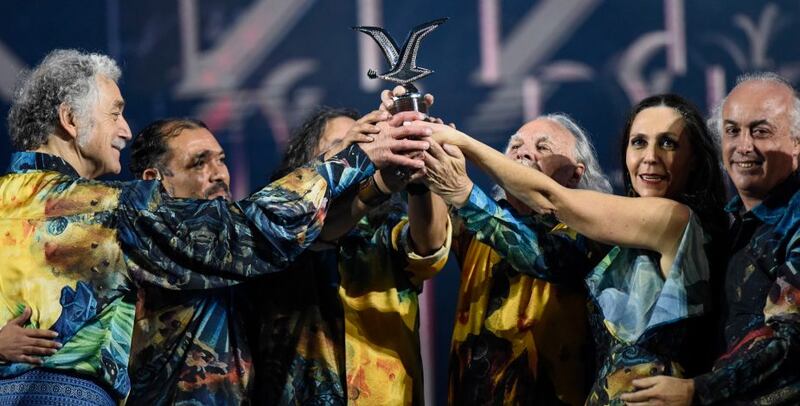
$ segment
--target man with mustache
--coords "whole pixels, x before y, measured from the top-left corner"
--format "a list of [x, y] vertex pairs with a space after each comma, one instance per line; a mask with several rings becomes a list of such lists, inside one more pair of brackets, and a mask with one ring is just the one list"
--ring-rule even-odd
[[730, 231], [731, 240], [728, 263], [723, 288], [723, 333], [726, 349], [716, 362], [712, 371], [690, 379], [655, 377], [633, 381], [638, 391], [621, 396], [628, 404], [668, 404], [672, 405], [701, 404], [800, 404], [800, 369], [798, 365], [800, 350], [800, 178], [797, 172], [800, 149], [800, 99], [791, 84], [779, 75], [767, 72], [743, 75], [709, 120], [709, 128], [720, 133], [724, 166], [738, 193], [725, 208], [734, 218]]
[[[170, 404], [191, 401], [207, 404], [234, 404], [249, 399], [249, 384], [253, 373], [250, 349], [244, 333], [243, 320], [239, 313], [238, 287], [193, 291], [178, 291], [152, 286], [144, 286], [139, 291], [130, 362], [131, 391], [128, 401], [134, 404]], [[214, 136], [202, 121], [183, 118], [169, 118], [151, 123], [135, 137], [131, 147], [130, 170], [136, 178], [146, 180], [159, 180], [169, 195], [176, 198], [209, 199], [221, 198], [230, 201], [229, 184], [230, 180], [224, 151]]]
[[[588, 387], [586, 378], [591, 364], [586, 352], [586, 297], [583, 291], [583, 276], [603, 257], [601, 248], [563, 226], [552, 216], [541, 216], [515, 198], [498, 189], [495, 198], [491, 198], [470, 180], [466, 173], [464, 155], [454, 146], [433, 144], [425, 154], [427, 181], [431, 190], [444, 198], [453, 208], [453, 248], [461, 267], [461, 283], [451, 347], [449, 382], [449, 403], [454, 404], [584, 404]], [[593, 148], [583, 130], [565, 114], [552, 114], [540, 117], [522, 126], [509, 140], [505, 153], [508, 158], [538, 169], [565, 186], [610, 192], [610, 185], [598, 165]], [[562, 283], [558, 285], [541, 280], [540, 275]]]
[[[63, 345], [55, 354], [42, 357], [41, 365], [18, 362], [0, 362], [0, 404], [117, 404], [129, 392], [128, 362], [134, 320], [137, 283], [184, 290], [225, 287], [256, 276], [281, 271], [317, 237], [328, 210], [328, 202], [353, 185], [371, 176], [375, 169], [395, 163], [418, 169], [424, 165], [397, 152], [426, 149], [429, 143], [403, 139], [409, 135], [424, 136], [430, 131], [386, 128], [372, 137], [369, 143], [344, 145], [306, 167], [300, 168], [240, 201], [174, 199], [162, 193], [160, 182], [99, 182], [91, 179], [120, 171], [120, 152], [132, 135], [123, 114], [125, 103], [117, 83], [122, 72], [108, 56], [56, 49], [25, 77], [14, 95], [8, 119], [10, 139], [16, 149], [7, 172], [0, 179], [0, 325], [16, 319], [30, 306], [32, 314], [26, 327], [50, 329], [58, 333], [57, 341]], [[203, 354], [191, 361], [207, 370], [214, 367]]]

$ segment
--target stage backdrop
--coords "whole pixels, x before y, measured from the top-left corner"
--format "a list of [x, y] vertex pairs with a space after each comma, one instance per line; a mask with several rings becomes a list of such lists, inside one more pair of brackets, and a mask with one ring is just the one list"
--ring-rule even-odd
[[[291, 129], [316, 105], [356, 107], [364, 114], [377, 106], [379, 90], [388, 85], [366, 78], [368, 68], [383, 72], [387, 67], [375, 43], [349, 28], [355, 25], [379, 25], [387, 28], [400, 43], [411, 26], [446, 15], [450, 20], [424, 39], [417, 64], [437, 71], [420, 83], [422, 90], [436, 94], [434, 114], [500, 149], [521, 124], [540, 113], [567, 112], [591, 132], [603, 166], [619, 185], [618, 135], [628, 108], [640, 98], [658, 92], [675, 92], [688, 97], [706, 111], [723, 97], [739, 73], [755, 70], [776, 70], [795, 82], [800, 78], [799, 1], [716, 0], [712, 1], [642, 0], [438, 1], [409, 0], [385, 2], [378, 0], [321, 1], [301, 0], [140, 0], [138, 1], [5, 1], [0, 6], [0, 110], [5, 118], [18, 72], [37, 63], [50, 49], [73, 48], [110, 54], [123, 68], [121, 87], [127, 103], [125, 112], [134, 134], [152, 120], [169, 116], [189, 116], [205, 120], [227, 151], [235, 196], [242, 196], [264, 183], [279, 161]], [[458, 276], [452, 265], [435, 280], [435, 299], [428, 305], [426, 342], [435, 343], [435, 358], [426, 352], [430, 399], [441, 405], [446, 389], [446, 364]], [[6, 167], [10, 150], [6, 126], [1, 126], [0, 165]], [[478, 185], [488, 186], [488, 179], [471, 169]]]

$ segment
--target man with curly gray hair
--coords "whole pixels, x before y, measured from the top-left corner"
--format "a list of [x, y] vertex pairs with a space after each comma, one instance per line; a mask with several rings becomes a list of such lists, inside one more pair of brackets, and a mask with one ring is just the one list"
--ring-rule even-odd
[[124, 101], [116, 84], [121, 74], [117, 64], [106, 56], [98, 54], [82, 54], [74, 50], [59, 50], [51, 53], [43, 60], [40, 66], [17, 92], [8, 117], [9, 131], [13, 147], [21, 151], [37, 151], [59, 156], [76, 169], [83, 178], [94, 178], [106, 173], [120, 173], [119, 160], [120, 152], [131, 138], [131, 131], [123, 116]]
[[20, 151], [13, 154], [8, 172], [0, 180], [0, 326], [30, 316], [25, 326], [55, 331], [59, 349], [50, 348], [34, 354], [41, 362], [28, 364], [17, 358], [0, 361], [0, 404], [112, 405], [125, 398], [130, 389], [128, 366], [138, 284], [150, 284], [170, 289], [207, 289], [229, 286], [250, 278], [283, 270], [318, 236], [330, 202], [348, 188], [371, 176], [376, 168], [397, 165], [419, 169], [423, 164], [400, 153], [424, 150], [429, 143], [406, 138], [430, 134], [420, 127], [385, 128], [376, 134], [347, 143], [239, 201], [171, 199], [157, 181], [99, 182], [90, 179], [120, 171], [119, 156], [132, 134], [123, 115], [124, 100], [116, 83], [121, 73], [114, 61], [103, 55], [61, 50], [50, 53], [24, 80], [14, 96], [8, 122], [13, 143]]

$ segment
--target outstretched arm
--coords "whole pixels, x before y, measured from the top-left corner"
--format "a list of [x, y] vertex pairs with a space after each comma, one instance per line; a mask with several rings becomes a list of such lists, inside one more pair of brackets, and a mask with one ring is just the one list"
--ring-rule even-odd
[[[373, 174], [378, 162], [382, 166], [404, 162], [397, 152], [409, 146], [419, 149], [427, 148], [427, 142], [404, 139], [410, 132], [408, 128], [393, 130], [390, 140], [376, 140], [361, 147], [353, 144], [329, 160], [298, 169], [241, 201], [228, 203], [222, 200], [202, 201], [163, 198], [159, 192], [158, 184], [153, 182], [139, 182], [123, 189], [117, 218], [119, 234], [133, 276], [140, 281], [174, 289], [203, 289], [229, 285], [251, 277], [282, 270], [316, 239], [326, 216], [329, 202], [351, 186]], [[423, 165], [412, 160], [417, 167]]]
[[552, 213], [571, 228], [591, 239], [608, 244], [652, 250], [661, 253], [661, 268], [665, 273], [671, 268], [684, 230], [689, 220], [689, 208], [671, 200], [659, 198], [628, 198], [584, 190], [565, 188], [537, 170], [512, 161], [496, 150], [448, 126], [426, 123], [434, 131], [432, 137], [438, 142], [457, 146], [465, 156], [484, 170], [506, 191], [537, 211]]
[[591, 253], [586, 246], [578, 241], [578, 237], [571, 233], [554, 232], [555, 222], [549, 221], [546, 225], [543, 218], [525, 223], [507, 209], [500, 206], [471, 181], [466, 173], [464, 157], [459, 149], [451, 145], [440, 146], [433, 142], [430, 149], [425, 153], [426, 179], [432, 190], [443, 197], [445, 201], [454, 207], [454, 214], [463, 219], [463, 224], [480, 241], [490, 246], [510, 264], [518, 272], [553, 282], [580, 283], [592, 264]]

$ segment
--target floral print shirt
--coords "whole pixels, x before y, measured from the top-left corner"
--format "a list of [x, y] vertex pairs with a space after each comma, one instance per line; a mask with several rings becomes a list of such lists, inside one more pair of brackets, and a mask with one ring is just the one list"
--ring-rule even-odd
[[[138, 284], [147, 284], [169, 289], [203, 289], [229, 286], [250, 277], [282, 270], [314, 240], [319, 233], [330, 201], [345, 189], [372, 174], [375, 168], [359, 147], [351, 146], [328, 161], [299, 169], [240, 201], [228, 202], [221, 199], [206, 201], [171, 199], [161, 192], [160, 184], [152, 181], [102, 182], [83, 179], [63, 159], [42, 153], [20, 152], [13, 155], [8, 173], [0, 178], [0, 299], [0, 325], [17, 316], [28, 306], [33, 309], [30, 327], [54, 329], [63, 346], [56, 354], [43, 358], [43, 367], [86, 376], [105, 386], [119, 398], [125, 397], [130, 389], [128, 366]], [[0, 363], [0, 378], [16, 376], [36, 366], [20, 363]]]

